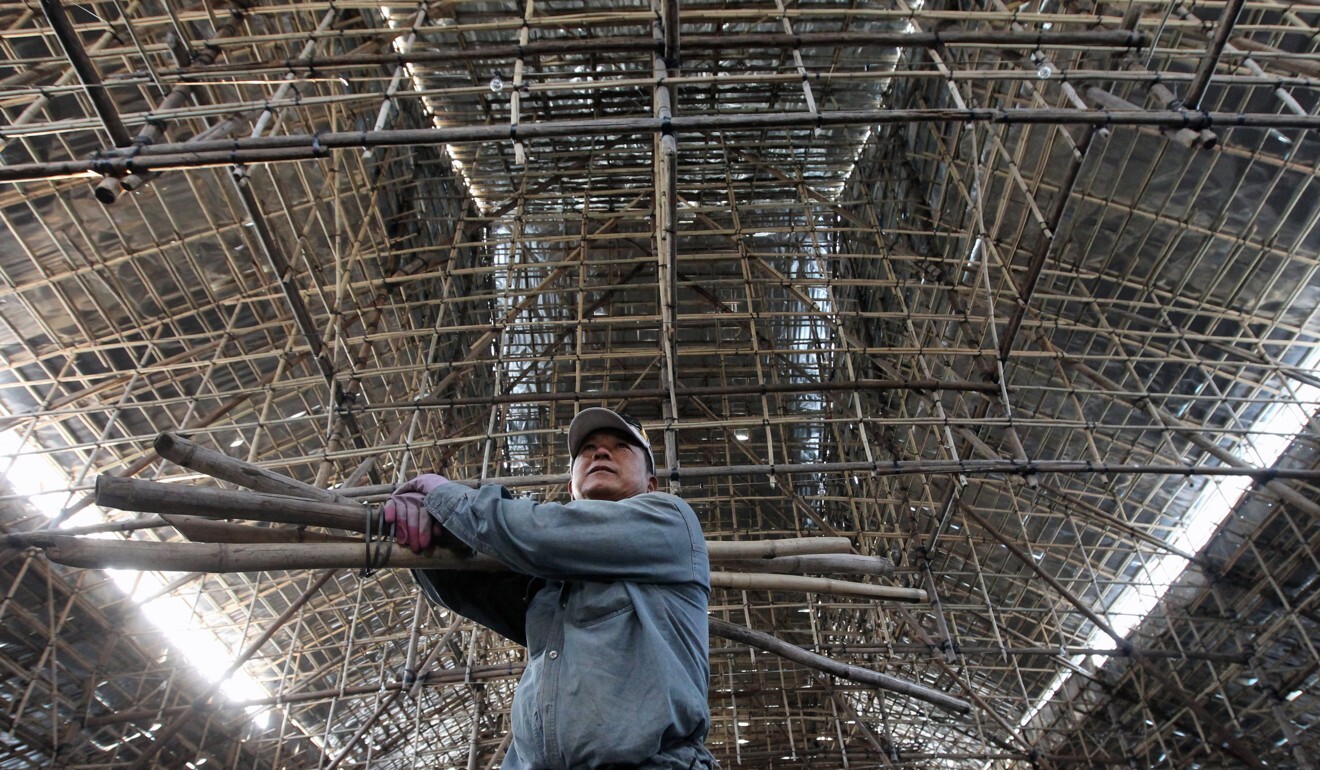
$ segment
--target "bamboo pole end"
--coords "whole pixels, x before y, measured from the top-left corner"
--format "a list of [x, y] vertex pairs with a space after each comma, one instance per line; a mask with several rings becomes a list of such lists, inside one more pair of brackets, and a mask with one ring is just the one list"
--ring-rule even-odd
[[169, 431], [163, 431], [157, 435], [153, 442], [153, 448], [159, 456], [178, 462], [172, 456], [179, 444], [180, 437]]

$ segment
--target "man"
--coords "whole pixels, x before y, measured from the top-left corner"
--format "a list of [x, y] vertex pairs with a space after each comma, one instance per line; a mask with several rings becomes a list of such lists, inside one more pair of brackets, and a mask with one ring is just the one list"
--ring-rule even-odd
[[583, 768], [687, 770], [717, 766], [702, 743], [709, 727], [707, 610], [709, 594], [709, 562], [704, 539], [693, 510], [680, 498], [656, 491], [654, 457], [640, 425], [604, 408], [588, 408], [576, 415], [569, 428], [572, 502], [562, 504], [516, 499], [500, 486], [464, 487], [429, 473], [401, 485], [384, 507], [386, 520], [394, 522], [397, 542], [419, 552], [437, 541], [466, 547], [498, 559], [514, 572], [501, 574], [428, 570], [414, 571], [427, 597], [529, 648], [529, 660], [515, 695], [512, 711], [512, 739], [503, 770], [565, 770]]

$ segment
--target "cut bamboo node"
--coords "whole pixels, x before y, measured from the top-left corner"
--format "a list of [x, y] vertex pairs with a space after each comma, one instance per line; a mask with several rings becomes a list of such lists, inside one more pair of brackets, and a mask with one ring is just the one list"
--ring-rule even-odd
[[6, 547], [17, 550], [23, 550], [31, 547], [42, 548], [49, 548], [53, 542], [45, 532], [34, 532], [32, 533], [13, 533], [5, 535], [4, 542]]

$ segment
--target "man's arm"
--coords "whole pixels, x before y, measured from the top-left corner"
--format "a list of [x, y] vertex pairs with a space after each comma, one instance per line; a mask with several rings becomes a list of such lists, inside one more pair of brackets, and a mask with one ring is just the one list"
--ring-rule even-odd
[[[522, 574], [413, 569], [413, 575], [429, 599], [522, 645], [526, 645], [526, 608], [539, 587], [535, 578]], [[428, 491], [449, 482], [438, 474], [423, 474], [398, 486], [383, 508], [383, 517], [392, 526], [398, 543], [418, 553], [430, 548], [433, 543], [452, 548], [465, 549], [467, 545], [440, 526], [426, 509], [425, 498]]]
[[540, 503], [513, 497], [502, 487], [490, 485], [474, 489], [448, 483], [431, 490], [425, 499], [428, 511], [449, 531], [475, 550], [495, 557], [515, 571], [548, 579], [623, 580], [642, 583], [708, 582], [706, 547], [694, 513], [684, 500], [664, 493], [648, 493], [620, 501], [578, 500], [568, 504]]

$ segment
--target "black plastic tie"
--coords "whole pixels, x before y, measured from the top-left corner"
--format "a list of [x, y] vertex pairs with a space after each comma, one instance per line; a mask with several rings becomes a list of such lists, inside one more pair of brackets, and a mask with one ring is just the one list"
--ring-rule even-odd
[[373, 520], [371, 506], [363, 505], [365, 520], [364, 531], [365, 535], [364, 540], [365, 554], [364, 565], [359, 573], [359, 577], [366, 578], [371, 576], [388, 562], [394, 539], [393, 525], [387, 528], [383, 512]]

